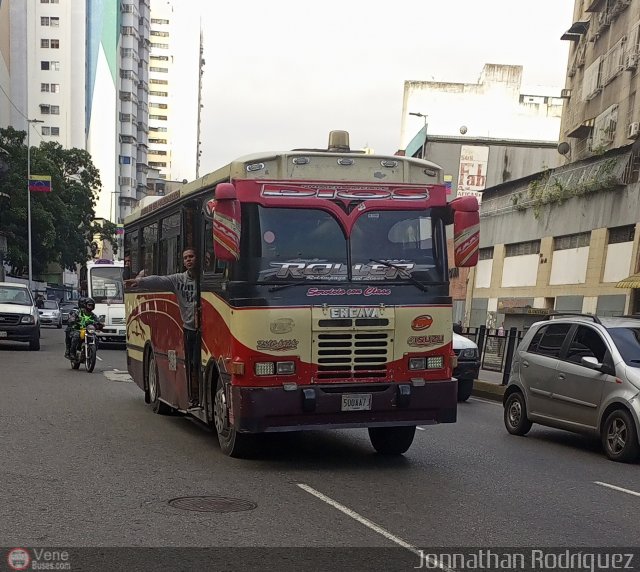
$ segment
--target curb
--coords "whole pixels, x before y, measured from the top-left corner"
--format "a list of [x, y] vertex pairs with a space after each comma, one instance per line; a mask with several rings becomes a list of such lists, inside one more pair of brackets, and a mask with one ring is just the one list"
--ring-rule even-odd
[[506, 386], [500, 385], [479, 380], [474, 380], [473, 389], [473, 394], [474, 396], [499, 402], [502, 402]]

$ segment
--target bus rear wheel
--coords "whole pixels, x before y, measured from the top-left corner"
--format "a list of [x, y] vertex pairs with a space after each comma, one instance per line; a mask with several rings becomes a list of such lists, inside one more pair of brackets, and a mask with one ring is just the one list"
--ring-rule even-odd
[[213, 403], [213, 418], [214, 424], [221, 450], [225, 455], [236, 458], [250, 457], [255, 450], [255, 436], [253, 435], [239, 433], [229, 422], [229, 410], [226, 389], [221, 377], [218, 377]]
[[374, 448], [378, 453], [386, 455], [402, 455], [408, 450], [412, 443], [414, 438], [416, 426], [396, 426], [394, 427], [374, 427], [368, 429], [370, 440]]

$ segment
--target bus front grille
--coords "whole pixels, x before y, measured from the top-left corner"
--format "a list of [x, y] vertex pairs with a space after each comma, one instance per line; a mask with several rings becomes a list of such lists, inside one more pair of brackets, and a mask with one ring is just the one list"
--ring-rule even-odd
[[387, 374], [387, 364], [390, 358], [390, 333], [385, 331], [367, 332], [328, 332], [316, 331], [314, 335], [314, 357], [317, 364], [317, 380], [334, 380], [376, 378], [385, 378]]

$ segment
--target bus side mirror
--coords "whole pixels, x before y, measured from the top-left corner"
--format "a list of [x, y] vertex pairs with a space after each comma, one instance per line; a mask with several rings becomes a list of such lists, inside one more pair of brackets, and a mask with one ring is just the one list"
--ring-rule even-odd
[[454, 199], [449, 205], [453, 215], [454, 237], [454, 259], [456, 267], [472, 267], [477, 265], [478, 260], [480, 220], [479, 219], [479, 206], [476, 197], [467, 196]]
[[217, 185], [215, 192], [215, 199], [213, 207], [213, 231], [214, 251], [215, 257], [219, 260], [227, 262], [232, 262], [239, 259], [239, 251], [241, 230], [240, 213], [240, 203], [237, 199], [235, 187], [230, 183], [221, 183]]

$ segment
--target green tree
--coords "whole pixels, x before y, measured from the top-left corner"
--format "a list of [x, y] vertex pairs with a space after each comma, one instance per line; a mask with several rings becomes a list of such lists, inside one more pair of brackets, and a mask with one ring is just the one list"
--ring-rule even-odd
[[[99, 172], [92, 162], [90, 154], [80, 148], [66, 149], [56, 142], [45, 142], [31, 149], [31, 175], [51, 175], [53, 191], [49, 193], [31, 192], [32, 252], [32, 262], [34, 277], [46, 271], [48, 264], [54, 262], [67, 269], [74, 270], [91, 256], [91, 245], [96, 235], [111, 241], [115, 248], [115, 226], [112, 222], [101, 227], [94, 223], [96, 199], [101, 187]], [[7, 151], [8, 172], [0, 182], [0, 191], [9, 197], [0, 196], [0, 230], [7, 235], [8, 245], [7, 261], [18, 275], [26, 275], [28, 271], [27, 190], [27, 160], [26, 133], [10, 128], [0, 130], [0, 146]]]

